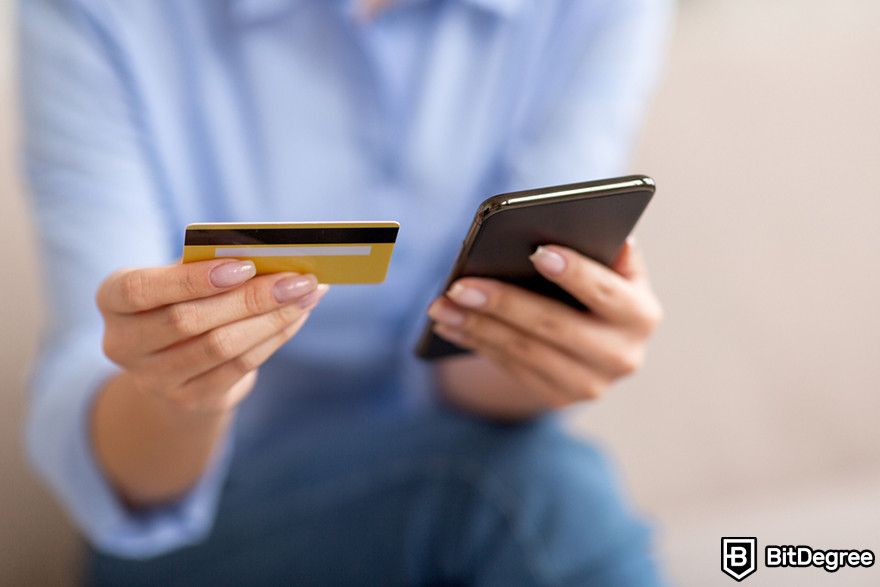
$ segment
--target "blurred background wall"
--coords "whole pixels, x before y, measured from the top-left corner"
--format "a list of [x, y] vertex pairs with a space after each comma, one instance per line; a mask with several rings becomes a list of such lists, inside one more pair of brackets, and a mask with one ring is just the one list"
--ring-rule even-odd
[[[637, 503], [657, 522], [662, 555], [672, 578], [684, 586], [733, 584], [719, 572], [719, 542], [722, 535], [758, 536], [760, 543], [805, 543], [820, 547], [870, 547], [880, 552], [880, 425], [880, 184], [874, 175], [880, 162], [880, 6], [875, 0], [693, 0], [683, 2], [665, 80], [650, 114], [633, 170], [655, 175], [660, 190], [639, 231], [669, 317], [653, 345], [647, 367], [598, 404], [573, 411], [572, 421], [577, 430], [602, 440], [616, 456]], [[11, 88], [11, 0], [0, 0], [0, 247], [6, 252], [0, 313], [0, 585], [71, 584], [78, 548], [70, 527], [24, 465], [20, 445], [25, 364], [32, 351], [40, 318], [30, 227], [12, 161], [14, 122]], [[751, 585], [879, 585], [880, 567], [843, 570], [833, 575], [811, 570], [761, 569], [747, 581]]]

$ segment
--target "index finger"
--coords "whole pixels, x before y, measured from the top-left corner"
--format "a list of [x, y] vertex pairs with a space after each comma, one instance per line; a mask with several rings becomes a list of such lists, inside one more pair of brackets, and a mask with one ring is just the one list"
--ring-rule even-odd
[[152, 268], [121, 270], [111, 275], [101, 286], [97, 295], [97, 304], [102, 311], [127, 314], [145, 311], [175, 303], [208, 297], [242, 284], [256, 275], [254, 262], [225, 259], [211, 260]]

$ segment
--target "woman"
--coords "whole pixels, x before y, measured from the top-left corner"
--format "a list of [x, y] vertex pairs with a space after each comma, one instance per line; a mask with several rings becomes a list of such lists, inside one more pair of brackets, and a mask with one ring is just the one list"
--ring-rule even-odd
[[[554, 412], [577, 401], [593, 399], [637, 367], [660, 312], [636, 246], [628, 244], [612, 272], [564, 247], [545, 246], [531, 258], [541, 273], [589, 305], [587, 314], [492, 280], [467, 278], [434, 300], [474, 207], [489, 193], [618, 174], [622, 170], [659, 61], [668, 10], [666, 1], [409, 0], [403, 1], [234, 0], [201, 2], [34, 0], [20, 3], [26, 158], [45, 264], [51, 319], [34, 378], [27, 439], [31, 457], [94, 548], [89, 575], [95, 584], [304, 584], [657, 585], [645, 527], [627, 508], [598, 449], [561, 432]], [[321, 286], [309, 275], [254, 275], [253, 264], [228, 260], [178, 265], [183, 225], [192, 221], [335, 220], [397, 219], [402, 227], [388, 279], [380, 286]], [[475, 351], [433, 366], [416, 360], [410, 351], [426, 312], [440, 323], [438, 333]]]

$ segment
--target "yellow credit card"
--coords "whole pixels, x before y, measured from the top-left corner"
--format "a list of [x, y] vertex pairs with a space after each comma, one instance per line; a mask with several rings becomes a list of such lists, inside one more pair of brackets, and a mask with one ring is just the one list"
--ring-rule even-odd
[[231, 258], [254, 261], [258, 274], [281, 272], [313, 273], [321, 284], [357, 284], [380, 283], [385, 279], [399, 228], [399, 223], [392, 221], [367, 221], [363, 222], [228, 223], [204, 223], [190, 224], [186, 228], [183, 263], [220, 258]]

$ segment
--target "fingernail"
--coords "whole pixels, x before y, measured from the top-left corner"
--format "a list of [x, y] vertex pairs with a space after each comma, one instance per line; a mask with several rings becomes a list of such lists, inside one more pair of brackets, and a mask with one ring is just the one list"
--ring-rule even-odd
[[298, 303], [303, 308], [307, 308], [317, 303], [325, 294], [329, 289], [329, 285], [325, 284], [318, 284], [316, 288], [301, 299]]
[[441, 304], [440, 302], [436, 302], [429, 308], [428, 312], [429, 316], [437, 322], [443, 324], [454, 326], [461, 326], [465, 321], [465, 315], [461, 312], [451, 307], [447, 304]]
[[273, 294], [276, 300], [280, 303], [285, 303], [301, 297], [315, 289], [317, 283], [316, 278], [312, 275], [298, 275], [282, 279], [275, 283], [273, 287]]
[[533, 254], [529, 258], [536, 266], [540, 270], [552, 274], [560, 274], [566, 269], [566, 261], [561, 255], [545, 248], [540, 245]]
[[475, 308], [482, 306], [487, 302], [488, 298], [485, 293], [473, 287], [466, 286], [460, 283], [455, 283], [447, 293], [449, 297], [461, 305], [466, 307]]
[[210, 282], [216, 287], [221, 288], [225, 288], [241, 284], [253, 277], [256, 273], [256, 267], [252, 261], [232, 261], [234, 262], [225, 263], [213, 268], [209, 274]]

